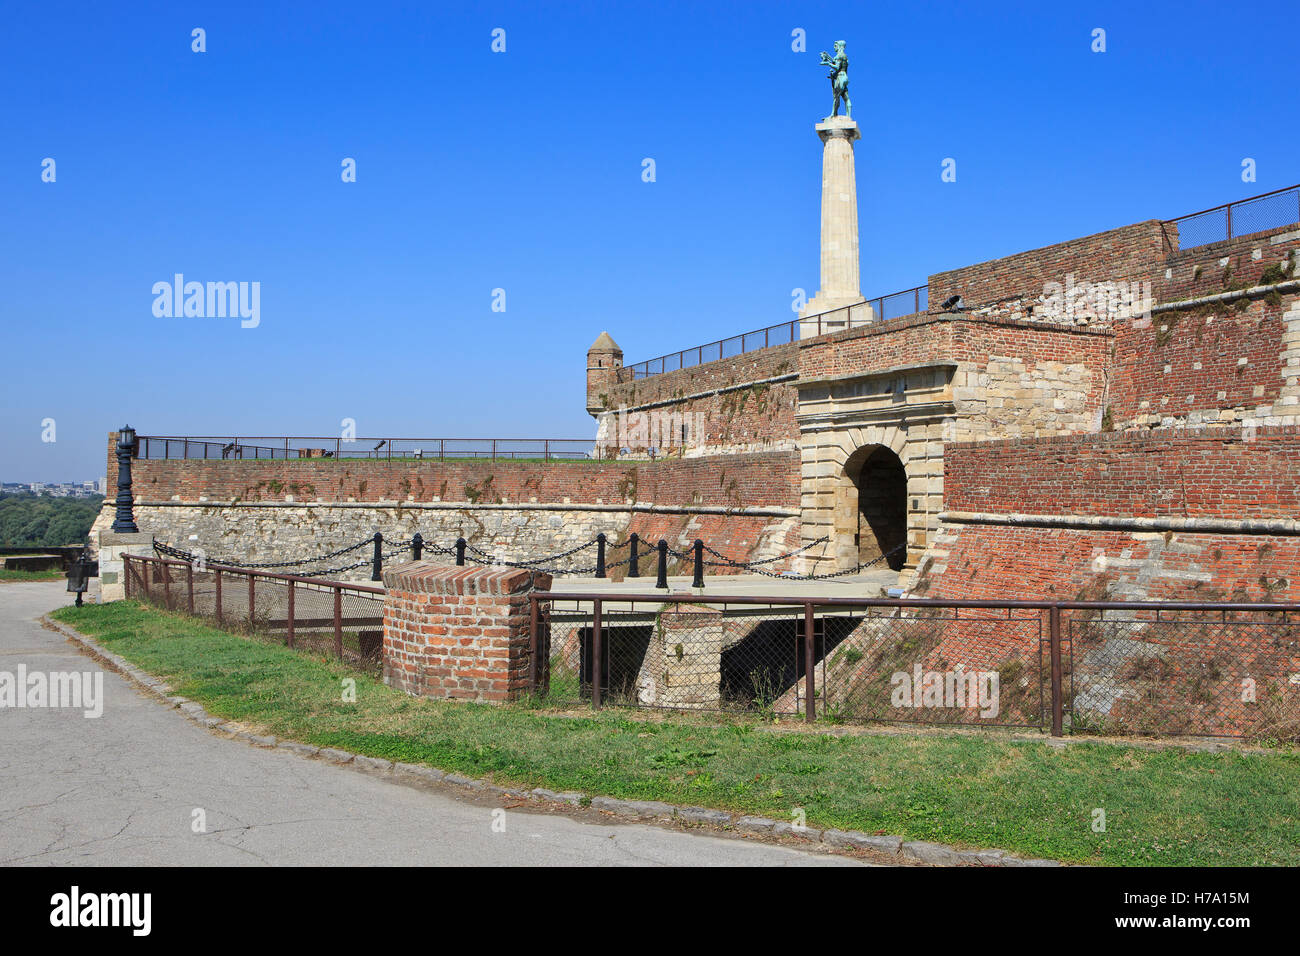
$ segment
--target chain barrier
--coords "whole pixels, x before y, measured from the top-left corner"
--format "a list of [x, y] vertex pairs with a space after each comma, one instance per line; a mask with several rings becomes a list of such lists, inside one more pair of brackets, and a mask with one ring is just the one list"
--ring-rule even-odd
[[[599, 544], [597, 538], [592, 540], [560, 553], [522, 561], [520, 564], [535, 564], [562, 559]], [[466, 542], [466, 551], [475, 553], [489, 560], [489, 563], [509, 563], [496, 561], [493, 555]]]
[[[823, 580], [855, 574], [879, 563], [906, 547], [904, 543], [869, 561], [850, 568], [828, 573], [803, 575], [787, 572], [768, 571], [763, 566], [790, 558], [828, 541], [830, 536], [824, 536], [794, 550], [770, 558], [748, 562], [739, 562], [704, 544], [703, 550], [721, 560], [704, 562], [704, 566], [742, 569], [766, 577], [801, 580]], [[598, 545], [598, 540], [594, 539], [566, 551], [544, 557], [514, 561], [500, 559], [473, 545], [465, 544], [466, 560], [481, 566], [506, 567], [538, 571], [556, 575], [590, 576], [596, 574], [597, 566], [570, 568], [541, 566], [578, 553]], [[293, 561], [254, 563], [204, 557], [204, 563], [242, 569], [297, 568], [343, 555], [374, 543], [373, 536], [349, 546], [315, 557]], [[320, 576], [345, 572], [373, 565], [373, 557], [367, 557], [350, 564], [301, 572], [305, 576]], [[192, 563], [199, 561], [192, 552], [155, 542], [154, 552]], [[386, 561], [410, 550], [414, 542], [412, 538], [395, 543], [391, 550], [382, 553], [380, 561]], [[422, 543], [422, 552], [453, 556], [457, 555], [457, 549]], [[665, 552], [681, 560], [694, 562], [693, 552], [667, 547]], [[648, 549], [638, 555], [638, 568], [646, 560], [655, 561], [657, 548], [647, 541]], [[625, 559], [605, 564], [606, 572], [632, 563], [630, 554]], [[609, 547], [618, 548], [630, 544], [630, 540]]]
[[[203, 560], [207, 563], [246, 569], [264, 569], [302, 566], [328, 560], [372, 544], [374, 538], [367, 538], [362, 541], [326, 554], [295, 561], [256, 563], [250, 563], [204, 556]], [[158, 553], [167, 555], [191, 562], [195, 560], [194, 554], [155, 541], [154, 550]]]
[[826, 580], [851, 575], [873, 566], [906, 548], [905, 542], [888, 551], [883, 553], [870, 561], [861, 563], [852, 568], [821, 574], [813, 574], [803, 575], [790, 572], [773, 572], [758, 568], [752, 569], [753, 573], [763, 576], [788, 580]]
[[824, 536], [795, 550], [771, 558], [748, 562], [738, 562], [719, 552], [704, 543], [702, 549], [722, 560], [718, 562], [705, 562], [707, 566], [725, 566], [752, 569], [756, 567], [773, 563], [796, 555], [818, 545], [830, 541], [829, 536]]

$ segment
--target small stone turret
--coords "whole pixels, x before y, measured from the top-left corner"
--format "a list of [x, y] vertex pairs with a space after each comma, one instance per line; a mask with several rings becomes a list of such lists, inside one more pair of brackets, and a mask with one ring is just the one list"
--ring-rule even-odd
[[608, 405], [608, 395], [613, 385], [617, 384], [620, 370], [623, 364], [623, 351], [607, 332], [602, 332], [589, 349], [587, 355], [587, 411], [594, 416], [606, 410]]

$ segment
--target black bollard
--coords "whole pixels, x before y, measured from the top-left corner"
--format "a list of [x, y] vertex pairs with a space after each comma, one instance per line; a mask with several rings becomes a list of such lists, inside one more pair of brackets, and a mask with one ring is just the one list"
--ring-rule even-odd
[[658, 567], [656, 588], [668, 588], [667, 575], [668, 544], [665, 539], [661, 539], [658, 543]]
[[417, 561], [421, 560], [423, 544], [422, 535], [417, 531], [412, 538], [412, 560]]
[[704, 580], [703, 543], [701, 539], [696, 539], [693, 546], [694, 554], [694, 575], [692, 583], [692, 588], [704, 588]]
[[372, 574], [371, 581], [382, 581], [382, 533], [376, 532], [373, 539], [374, 545]]
[[637, 533], [631, 533], [630, 538], [630, 547], [629, 570], [626, 577], [639, 577], [638, 556], [638, 551], [639, 537]]
[[456, 540], [456, 566], [465, 566], [466, 541], [462, 536]]
[[602, 532], [597, 535], [597, 553], [595, 577], [601, 579], [606, 578], [606, 535]]

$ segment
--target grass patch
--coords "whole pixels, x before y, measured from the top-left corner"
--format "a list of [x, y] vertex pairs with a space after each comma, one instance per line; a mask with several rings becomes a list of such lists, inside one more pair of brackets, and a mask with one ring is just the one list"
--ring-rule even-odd
[[0, 581], [33, 582], [64, 580], [66, 576], [61, 570], [48, 570], [36, 571], [0, 569]]
[[[704, 806], [791, 820], [794, 808], [804, 808], [809, 825], [885, 833], [975, 847], [999, 847], [1030, 856], [1109, 865], [1298, 865], [1300, 857], [1300, 755], [1293, 751], [1205, 754], [1100, 744], [1075, 744], [1062, 749], [994, 734], [845, 735], [777, 730], [754, 719], [672, 714], [650, 720], [615, 708], [573, 718], [526, 703], [504, 707], [414, 699], [340, 663], [216, 630], [200, 622], [129, 601], [106, 605], [60, 608], [52, 616], [87, 633], [220, 717], [253, 723], [278, 736], [492, 779], [499, 783]], [[356, 679], [357, 703], [342, 703], [341, 679]], [[1105, 809], [1107, 833], [1091, 831], [1093, 808]]]

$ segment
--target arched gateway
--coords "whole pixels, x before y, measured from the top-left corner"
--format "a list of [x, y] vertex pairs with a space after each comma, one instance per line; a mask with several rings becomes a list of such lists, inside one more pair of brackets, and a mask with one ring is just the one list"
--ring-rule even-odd
[[883, 445], [873, 445], [857, 449], [846, 461], [843, 470], [844, 507], [836, 509], [843, 517], [836, 524], [837, 539], [846, 544], [851, 534], [855, 562], [866, 564], [886, 556], [882, 563], [895, 570], [902, 570], [907, 558], [906, 549], [908, 516], [907, 501], [907, 475], [903, 462], [893, 450]]

